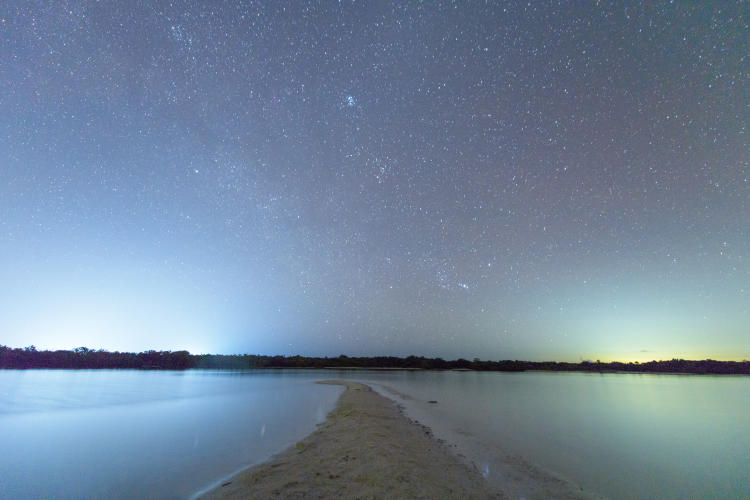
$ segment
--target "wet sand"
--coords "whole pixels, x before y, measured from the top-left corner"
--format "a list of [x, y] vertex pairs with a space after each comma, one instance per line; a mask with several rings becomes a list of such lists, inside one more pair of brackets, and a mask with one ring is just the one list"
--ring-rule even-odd
[[505, 498], [498, 492], [493, 490], [478, 471], [470, 468], [450, 452], [447, 447], [434, 438], [428, 429], [407, 419], [394, 402], [378, 394], [365, 385], [347, 381], [320, 382], [346, 386], [335, 408], [315, 432], [269, 461], [241, 472], [199, 498], [483, 498]]

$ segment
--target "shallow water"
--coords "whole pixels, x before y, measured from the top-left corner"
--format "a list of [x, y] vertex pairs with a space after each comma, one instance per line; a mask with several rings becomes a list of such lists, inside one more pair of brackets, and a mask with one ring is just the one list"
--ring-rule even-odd
[[332, 371], [178, 372], [29, 370], [0, 372], [0, 432], [4, 450], [0, 455], [0, 498], [91, 498], [140, 497], [185, 498], [243, 467], [265, 459], [311, 432], [333, 406], [342, 388], [311, 383], [317, 379], [350, 378], [396, 389], [410, 415], [431, 426], [437, 435], [467, 447], [466, 453], [490, 480], [497, 479], [498, 464], [509, 455], [516, 455], [571, 479], [588, 491], [614, 498], [740, 498], [750, 496], [750, 377], [720, 377], [620, 374]]
[[311, 432], [333, 407], [342, 387], [312, 384], [310, 376], [302, 372], [266, 371], [252, 373], [195, 371], [179, 372], [112, 370], [92, 371], [29, 370], [25, 371], [0, 371], [0, 435], [2, 439], [0, 458], [0, 498], [185, 498], [245, 466], [262, 461]]
[[750, 498], [750, 377], [630, 374], [429, 372], [393, 372], [360, 378], [375, 384], [385, 384], [410, 397], [399, 398], [410, 416], [431, 427], [437, 436], [464, 446], [462, 450], [491, 481], [501, 464], [503, 457], [517, 456], [573, 481], [586, 491], [612, 498]]

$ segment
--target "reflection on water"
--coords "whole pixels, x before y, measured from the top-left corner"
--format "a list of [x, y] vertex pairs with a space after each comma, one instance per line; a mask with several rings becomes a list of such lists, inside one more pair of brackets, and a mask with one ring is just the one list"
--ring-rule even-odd
[[0, 371], [0, 431], [4, 448], [0, 456], [0, 498], [146, 498], [184, 498], [250, 463], [261, 461], [311, 432], [333, 406], [342, 388], [312, 384], [309, 377], [292, 372], [257, 372], [250, 376], [228, 372], [61, 371], [53, 370]]
[[474, 445], [470, 451], [478, 468], [487, 476], [497, 469], [503, 456], [517, 455], [573, 480], [586, 489], [613, 498], [750, 498], [750, 377], [658, 375], [633, 374], [433, 372], [425, 373], [393, 372], [361, 379], [387, 385], [420, 401], [438, 400], [438, 405], [403, 402], [410, 414], [450, 441]]
[[617, 374], [289, 371], [225, 372], [63, 371], [0, 371], [0, 434], [4, 440], [0, 459], [0, 498], [54, 497], [59, 498], [145, 497], [184, 498], [248, 464], [262, 460], [307, 435], [332, 407], [342, 388], [311, 383], [317, 379], [346, 377], [391, 387], [390, 395], [401, 399], [410, 413], [441, 435], [475, 444], [472, 455], [481, 472], [493, 481], [501, 457], [514, 453], [574, 480], [586, 489], [614, 498], [750, 497], [750, 377], [718, 377]]

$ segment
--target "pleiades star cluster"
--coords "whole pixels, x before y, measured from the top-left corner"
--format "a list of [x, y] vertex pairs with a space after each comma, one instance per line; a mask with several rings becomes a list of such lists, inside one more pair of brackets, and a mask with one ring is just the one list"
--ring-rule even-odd
[[746, 2], [461, 2], [33, 1], [5, 0], [0, 9], [0, 344], [56, 349], [83, 346], [113, 350], [182, 349], [198, 352], [327, 355], [417, 355], [490, 359], [633, 360], [679, 357], [750, 358], [750, 5]]

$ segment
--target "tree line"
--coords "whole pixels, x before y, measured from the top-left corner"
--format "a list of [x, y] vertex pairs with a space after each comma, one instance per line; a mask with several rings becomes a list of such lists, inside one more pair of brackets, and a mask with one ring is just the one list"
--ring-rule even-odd
[[600, 373], [607, 372], [714, 374], [750, 374], [750, 361], [683, 360], [677, 359], [639, 363], [584, 361], [577, 363], [546, 361], [541, 362], [512, 360], [486, 361], [475, 358], [471, 360], [464, 359], [448, 360], [418, 356], [398, 357], [388, 356], [366, 357], [351, 357], [344, 355], [336, 357], [321, 357], [291, 356], [191, 354], [187, 351], [159, 351], [151, 350], [138, 353], [98, 350], [81, 347], [70, 350], [37, 350], [35, 346], [12, 348], [0, 344], [0, 369], [24, 369], [39, 368], [72, 369], [158, 369], [162, 370], [300, 368], [314, 369], [331, 368], [374, 368], [440, 370], [462, 370], [519, 372], [533, 370], [570, 372], [576, 371]]

